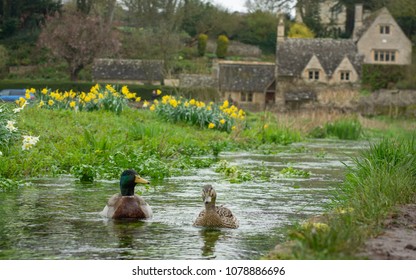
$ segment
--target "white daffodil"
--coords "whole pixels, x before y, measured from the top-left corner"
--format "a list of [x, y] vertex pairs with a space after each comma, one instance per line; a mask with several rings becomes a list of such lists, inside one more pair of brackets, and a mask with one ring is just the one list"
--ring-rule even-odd
[[25, 135], [24, 137], [23, 135], [22, 150], [28, 150], [34, 146], [39, 141], [39, 137]]
[[16, 121], [7, 121], [7, 123], [6, 128], [11, 132], [17, 131], [17, 128], [14, 126], [15, 122]]

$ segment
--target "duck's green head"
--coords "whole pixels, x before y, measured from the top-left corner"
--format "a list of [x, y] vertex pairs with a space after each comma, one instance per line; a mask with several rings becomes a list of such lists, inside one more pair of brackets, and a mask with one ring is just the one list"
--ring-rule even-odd
[[216, 192], [212, 185], [207, 185], [203, 187], [202, 194], [202, 198], [205, 204], [209, 204], [210, 203], [215, 202], [216, 198]]
[[145, 179], [140, 177], [138, 173], [134, 170], [126, 170], [121, 174], [120, 183], [120, 187], [121, 195], [124, 196], [130, 196], [134, 195], [134, 188], [138, 183], [143, 184], [149, 184], [149, 181], [145, 180]]

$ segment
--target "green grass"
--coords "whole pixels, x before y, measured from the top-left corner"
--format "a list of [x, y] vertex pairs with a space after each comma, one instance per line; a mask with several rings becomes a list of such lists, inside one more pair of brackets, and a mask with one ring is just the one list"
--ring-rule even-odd
[[366, 239], [378, 233], [387, 214], [397, 205], [413, 202], [415, 198], [416, 188], [416, 136], [404, 139], [386, 139], [372, 146], [359, 157], [354, 160], [354, 166], [349, 169], [344, 182], [337, 187], [331, 207], [327, 213], [319, 218], [317, 223], [312, 221], [306, 225], [299, 225], [290, 229], [289, 237], [290, 241], [287, 246], [285, 251], [275, 252], [272, 258], [295, 259], [354, 259], [357, 251]]
[[343, 140], [358, 140], [362, 136], [363, 130], [362, 126], [359, 120], [353, 117], [346, 117], [334, 121], [326, 123], [323, 127], [317, 127], [312, 130], [309, 134], [310, 137], [317, 138], [325, 138], [329, 137], [336, 138]]
[[[8, 144], [7, 151], [0, 158], [0, 177], [10, 179], [20, 179], [26, 177], [56, 176], [62, 174], [71, 174], [84, 181], [109, 178], [117, 178], [123, 169], [134, 168], [143, 176], [160, 179], [192, 170], [194, 168], [207, 167], [214, 163], [217, 157], [222, 151], [238, 148], [254, 148], [263, 144], [259, 137], [251, 138], [256, 132], [250, 132], [250, 128], [245, 129], [241, 127], [229, 133], [207, 128], [201, 128], [181, 122], [173, 123], [165, 120], [154, 112], [147, 110], [135, 109], [127, 107], [118, 114], [110, 111], [100, 110], [91, 112], [60, 109], [48, 109], [27, 106], [17, 115], [16, 126], [21, 134], [39, 137], [39, 142], [29, 150], [23, 151], [20, 139]], [[262, 125], [253, 120], [252, 123], [255, 130]], [[212, 156], [207, 160], [200, 160], [197, 156]], [[15, 104], [6, 104], [13, 109]]]

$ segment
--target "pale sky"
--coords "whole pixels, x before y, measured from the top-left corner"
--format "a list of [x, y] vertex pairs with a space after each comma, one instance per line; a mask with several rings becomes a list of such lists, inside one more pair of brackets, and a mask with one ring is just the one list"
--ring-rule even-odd
[[210, 2], [214, 4], [215, 5], [220, 5], [226, 8], [231, 12], [237, 11], [240, 12], [245, 12], [246, 10], [246, 8], [244, 6], [245, 0], [211, 0]]

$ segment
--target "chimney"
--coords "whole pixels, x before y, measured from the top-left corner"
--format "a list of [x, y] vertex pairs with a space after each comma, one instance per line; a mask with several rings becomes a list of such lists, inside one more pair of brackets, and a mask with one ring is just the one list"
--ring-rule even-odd
[[285, 40], [285, 27], [283, 17], [280, 17], [277, 29], [277, 42], [284, 42]]
[[363, 4], [361, 3], [355, 5], [354, 23], [353, 34], [353, 40], [356, 41], [359, 39], [358, 36], [359, 31], [363, 25]]

